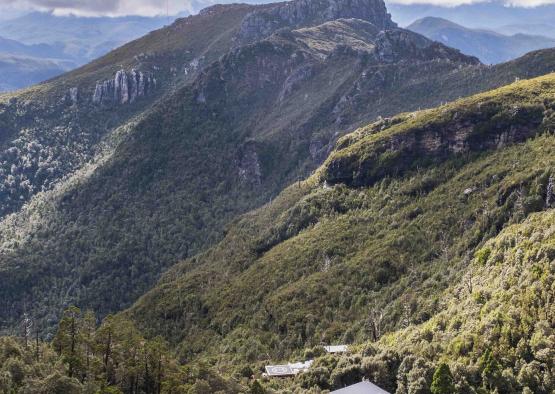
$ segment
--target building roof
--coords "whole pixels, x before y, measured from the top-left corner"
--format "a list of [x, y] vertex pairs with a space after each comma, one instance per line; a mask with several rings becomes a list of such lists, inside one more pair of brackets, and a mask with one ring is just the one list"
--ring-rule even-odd
[[359, 383], [337, 390], [331, 392], [330, 394], [391, 394], [368, 381], [364, 381]]
[[333, 345], [331, 346], [324, 346], [324, 349], [329, 353], [340, 353], [347, 352], [348, 350], [348, 346], [346, 345]]
[[295, 375], [295, 374], [292, 369], [289, 365], [269, 365], [265, 367], [266, 372], [268, 376], [290, 376]]
[[314, 360], [307, 360], [309, 361], [302, 362], [292, 363], [280, 365], [271, 365], [265, 366], [267, 376], [292, 376], [307, 370], [312, 364]]

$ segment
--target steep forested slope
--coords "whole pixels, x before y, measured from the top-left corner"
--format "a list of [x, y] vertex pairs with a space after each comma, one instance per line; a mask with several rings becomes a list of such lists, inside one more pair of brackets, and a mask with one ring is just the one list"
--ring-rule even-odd
[[[339, 140], [336, 149], [313, 176], [286, 189], [272, 203], [242, 217], [230, 225], [223, 241], [213, 248], [172, 268], [152, 291], [146, 294], [127, 312], [147, 334], [162, 334], [186, 360], [217, 355], [221, 366], [262, 363], [302, 355], [297, 350], [325, 343], [379, 340], [364, 356], [375, 357], [362, 367], [360, 359], [346, 359], [337, 364], [320, 364], [325, 367], [294, 381], [302, 386], [339, 387], [366, 375], [391, 390], [402, 386], [404, 379], [415, 379], [428, 392], [435, 363], [442, 359], [457, 365], [460, 390], [501, 388], [506, 383], [516, 391], [537, 383], [541, 393], [552, 390], [550, 363], [541, 349], [546, 349], [554, 324], [547, 308], [553, 293], [553, 276], [549, 242], [551, 209], [554, 201], [553, 186], [555, 107], [555, 74], [544, 77], [522, 82], [430, 110], [404, 114], [372, 124]], [[512, 381], [506, 369], [514, 376], [526, 374], [529, 362], [543, 383], [528, 382], [525, 377]], [[521, 299], [520, 287], [531, 283], [538, 288]], [[505, 228], [523, 221], [534, 212], [548, 210], [521, 225]], [[513, 265], [520, 259], [524, 271]], [[532, 333], [524, 327], [537, 325]], [[535, 235], [524, 229], [534, 226]]]
[[[553, 51], [538, 52], [517, 61], [487, 68], [473, 58], [394, 26], [380, 1], [314, 2], [303, 0], [297, 2], [259, 6], [216, 6], [127, 45], [89, 65], [57, 79], [11, 97], [6, 96], [1, 120], [6, 126], [1, 143], [5, 150], [2, 197], [4, 213], [17, 212], [1, 221], [0, 281], [3, 327], [15, 327], [25, 308], [46, 327], [55, 322], [62, 306], [72, 303], [95, 309], [100, 315], [123, 308], [147, 290], [167, 266], [198, 252], [222, 237], [222, 228], [238, 214], [267, 202], [289, 183], [303, 177], [323, 161], [340, 135], [378, 117], [429, 106], [554, 69]], [[353, 20], [353, 15], [362, 15], [366, 20]]]
[[[459, 281], [454, 281], [438, 298], [442, 311], [423, 324], [405, 323], [406, 328], [385, 336], [377, 342], [370, 341], [353, 347], [351, 355], [327, 356], [318, 348], [305, 352], [316, 356], [312, 369], [295, 380], [282, 384], [273, 381], [267, 385], [301, 391], [316, 387], [324, 389], [343, 386], [364, 379], [369, 379], [392, 392], [402, 394], [414, 392], [429, 393], [435, 382], [442, 381], [446, 393], [553, 393], [555, 330], [553, 303], [555, 272], [553, 265], [554, 210], [550, 209], [543, 212], [531, 214], [526, 220], [509, 226], [488, 242], [467, 260]], [[367, 329], [370, 334], [379, 326], [380, 312], [370, 310], [367, 319]]]
[[[124, 314], [108, 318], [97, 328], [93, 315], [70, 307], [64, 314], [52, 344], [30, 341], [31, 320], [24, 318], [23, 339], [0, 338], [1, 388], [16, 391], [77, 393], [104, 390], [109, 392], [224, 393], [321, 393], [367, 379], [394, 393], [553, 393], [555, 326], [553, 306], [554, 286], [554, 230], [555, 74], [551, 74], [425, 111], [401, 115], [366, 126], [341, 139], [331, 157], [308, 179], [290, 186], [271, 203], [234, 221], [221, 244], [171, 269], [157, 286]], [[265, 379], [260, 374], [268, 361], [309, 359], [315, 359], [309, 370], [290, 379]], [[348, 354], [328, 355], [320, 345], [339, 341], [353, 344]], [[169, 344], [159, 337], [146, 339], [162, 333]], [[142, 335], [127, 318], [142, 328]]]
[[178, 20], [170, 27], [153, 32], [143, 38], [128, 44], [93, 62], [68, 74], [25, 90], [0, 96], [0, 217], [15, 211], [38, 192], [48, 190], [61, 179], [95, 158], [103, 148], [104, 142], [112, 137], [116, 129], [138, 116], [163, 95], [169, 92], [175, 84], [185, 83], [187, 79], [194, 76], [204, 63], [216, 59], [231, 47], [232, 29], [237, 29], [241, 19], [251, 8], [238, 6], [230, 7], [224, 12], [208, 12], [202, 15]]
[[[406, 85], [400, 79], [446, 74], [462, 66], [473, 66], [476, 61], [409, 32], [395, 29], [384, 33], [366, 21], [341, 19], [315, 27], [277, 34], [268, 39], [238, 48], [203, 70], [195, 80], [151, 108], [142, 120], [124, 127], [111, 136], [115, 148], [88, 172], [82, 171], [42, 199], [38, 199], [21, 213], [5, 220], [2, 234], [5, 290], [8, 311], [19, 308], [8, 299], [21, 301], [27, 297], [48, 299], [56, 306], [68, 299], [81, 300], [101, 312], [119, 309], [143, 292], [163, 268], [218, 239], [222, 226], [235, 215], [265, 202], [286, 184], [324, 159], [339, 130], [347, 129], [360, 120], [355, 104], [357, 87], [368, 86], [366, 94], [375, 98]], [[398, 102], [386, 102], [367, 116], [396, 111]], [[378, 77], [386, 79], [379, 84], [364, 75], [379, 67]], [[16, 269], [23, 260], [27, 269]], [[320, 118], [320, 113], [331, 113], [327, 118]]]
[[[319, 392], [367, 378], [396, 393], [430, 393], [432, 386], [459, 393], [516, 392], [553, 392], [553, 298], [552, 230], [555, 105], [555, 73], [429, 109], [383, 118], [339, 139], [333, 152], [307, 180], [297, 180], [266, 205], [227, 224], [224, 239], [215, 246], [170, 268], [158, 284], [127, 311], [95, 328], [94, 317], [71, 308], [65, 312], [51, 345], [21, 346], [11, 339], [0, 341], [3, 388], [29, 391], [47, 389], [68, 392], [107, 390], [142, 392], [244, 392], [248, 383], [253, 392]], [[157, 276], [160, 260], [173, 253], [186, 253], [191, 241], [210, 237], [210, 227], [198, 226], [196, 235], [186, 238], [193, 220], [211, 218], [217, 228], [258, 198], [259, 202], [300, 174], [294, 168], [315, 165], [319, 158], [305, 159], [314, 135], [333, 143], [340, 116], [350, 128], [366, 118], [353, 106], [377, 85], [355, 84], [376, 67], [398, 77], [416, 61], [428, 72], [455, 64], [443, 79], [438, 71], [431, 80], [450, 88], [449, 96], [486, 86], [548, 68], [552, 52], [539, 52], [500, 67], [480, 68], [474, 60], [401, 30], [379, 32], [368, 22], [339, 19], [313, 27], [281, 32], [267, 39], [235, 49], [199, 74], [190, 86], [165, 99], [134, 125], [129, 125], [111, 154], [3, 222], [2, 306], [11, 325], [22, 320], [19, 328], [27, 340], [57, 318], [56, 310], [73, 301], [106, 312], [125, 296], [129, 301]], [[252, 382], [266, 362], [316, 358], [311, 370], [292, 379]], [[426, 96], [423, 79], [408, 79], [392, 89], [421, 96], [429, 103], [442, 99], [435, 93]], [[321, 343], [354, 343], [353, 355], [325, 356]], [[353, 86], [367, 86], [349, 100], [335, 83], [354, 92]], [[338, 102], [344, 104], [329, 118], [319, 117]], [[343, 93], [330, 100], [321, 86]], [[354, 82], [341, 80], [356, 65]], [[454, 60], [472, 63], [462, 67]], [[291, 170], [284, 167], [297, 158]]]

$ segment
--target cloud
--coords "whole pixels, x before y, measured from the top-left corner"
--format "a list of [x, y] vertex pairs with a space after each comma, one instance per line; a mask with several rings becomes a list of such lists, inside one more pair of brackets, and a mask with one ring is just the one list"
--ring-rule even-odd
[[[473, 4], [477, 3], [490, 2], [490, 0], [389, 0], [388, 3], [403, 4], [428, 4], [437, 6], [452, 7], [463, 5]], [[502, 3], [506, 6], [512, 7], [531, 8], [540, 6], [544, 5], [555, 4], [555, 0], [501, 0], [500, 3]]]
[[136, 15], [152, 16], [157, 15], [164, 15], [167, 11], [171, 16], [183, 11], [192, 11], [193, 9], [191, 1], [185, 0], [0, 0], [0, 13], [3, 9], [12, 11], [17, 10], [28, 11], [32, 10], [53, 12], [58, 15], [62, 15], [73, 14], [83, 16], [96, 16], [100, 15], [107, 16]]
[[[175, 15], [183, 11], [194, 12], [205, 6], [218, 2], [229, 2], [233, 0], [0, 0], [0, 14], [7, 14], [8, 12], [37, 10], [42, 11], [51, 11], [58, 15], [64, 15], [73, 14], [81, 16], [106, 16], [139, 15], [148, 16], [165, 15], [167, 11], [171, 15]], [[509, 6], [530, 8], [548, 4], [555, 4], [555, 0], [385, 0], [390, 3], [405, 4], [427, 4], [447, 7], [491, 1], [499, 1]], [[269, 0], [247, 0], [252, 3], [265, 2]]]

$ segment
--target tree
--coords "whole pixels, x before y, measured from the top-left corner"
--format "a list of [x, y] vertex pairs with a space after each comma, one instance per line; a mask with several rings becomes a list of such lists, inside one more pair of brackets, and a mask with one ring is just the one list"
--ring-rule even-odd
[[112, 366], [112, 357], [114, 334], [114, 326], [115, 324], [113, 315], [108, 315], [104, 320], [102, 324], [97, 331], [95, 336], [95, 340], [99, 355], [102, 361], [102, 370], [107, 383], [111, 385], [115, 383], [115, 378]]
[[59, 324], [58, 330], [55, 338], [54, 339], [54, 345], [59, 354], [63, 357], [64, 362], [68, 367], [68, 377], [72, 378], [81, 369], [82, 361], [79, 349], [80, 343], [81, 312], [79, 308], [72, 306], [65, 310]]
[[484, 354], [480, 362], [482, 369], [482, 377], [483, 383], [485, 388], [491, 391], [497, 387], [501, 386], [501, 366], [489, 348]]
[[84, 315], [82, 323], [82, 332], [81, 337], [83, 342], [84, 348], [84, 379], [88, 379], [91, 372], [91, 361], [93, 357], [94, 353], [94, 337], [96, 329], [96, 317], [92, 311], [87, 311]]
[[22, 334], [24, 341], [25, 348], [27, 349], [31, 335], [31, 330], [33, 325], [33, 321], [32, 320], [27, 313], [24, 313], [22, 323], [21, 322], [22, 328]]
[[432, 394], [452, 394], [455, 390], [453, 379], [449, 366], [445, 363], [440, 363], [437, 367], [433, 375], [431, 390]]
[[373, 341], [376, 341], [380, 339], [382, 332], [382, 323], [384, 316], [383, 309], [379, 309], [376, 307], [370, 310], [368, 317], [368, 327]]

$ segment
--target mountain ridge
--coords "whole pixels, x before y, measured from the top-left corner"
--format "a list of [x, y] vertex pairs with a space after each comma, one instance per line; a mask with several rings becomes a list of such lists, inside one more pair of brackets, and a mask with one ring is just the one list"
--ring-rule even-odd
[[547, 48], [555, 46], [555, 39], [541, 36], [535, 36], [519, 33], [509, 36], [504, 35], [496, 32], [482, 29], [470, 29], [445, 19], [436, 17], [426, 17], [421, 19], [417, 20], [407, 27], [407, 29], [417, 32], [431, 39], [454, 47], [469, 55], [476, 56], [483, 62], [487, 64], [494, 64], [514, 59], [534, 50]]
[[[238, 208], [242, 212], [268, 200], [283, 184], [298, 176], [295, 166], [312, 166], [325, 156], [333, 133], [321, 126], [320, 135], [312, 140], [313, 120], [323, 109], [336, 104], [340, 94], [350, 87], [365, 67], [382, 64], [385, 72], [389, 66], [392, 72], [416, 61], [429, 68], [453, 69], [455, 64], [477, 65], [477, 61], [407, 31], [395, 30], [383, 33], [366, 21], [341, 19], [324, 24], [322, 29], [308, 28], [278, 33], [264, 40], [232, 50], [215, 62], [201, 70], [190, 85], [186, 85], [154, 106], [115, 150], [114, 156], [94, 173], [91, 187], [85, 183], [77, 190], [66, 193], [58, 210], [73, 221], [83, 216], [79, 210], [106, 222], [95, 224], [93, 228], [114, 228], [110, 243], [116, 240], [120, 247], [127, 243], [121, 237], [124, 223], [102, 214], [113, 209], [105, 205], [108, 200], [128, 205], [156, 207], [151, 224], [127, 223], [143, 227], [141, 237], [151, 237], [151, 226], [160, 226], [159, 220], [167, 221], [167, 226], [177, 229], [175, 243], [162, 258], [155, 247], [145, 253], [152, 268], [143, 267], [141, 275], [150, 275], [139, 282], [150, 283], [157, 274], [159, 261], [169, 264], [201, 249], [209, 241], [215, 240], [224, 220], [230, 220]], [[67, 261], [66, 253], [80, 243], [79, 238], [88, 239], [92, 234], [84, 223], [78, 225], [77, 237], [57, 223], [54, 232], [61, 231], [56, 237], [63, 241], [57, 246], [51, 245], [52, 260]], [[102, 253], [104, 262], [73, 280], [105, 282], [99, 271], [109, 260], [112, 267], [126, 271], [130, 267], [116, 261], [130, 253], [122, 251], [115, 259]], [[215, 154], [209, 150], [219, 151], [205, 178], [199, 176], [198, 168], [207, 168], [205, 157]], [[168, 194], [160, 195], [152, 191], [161, 188], [147, 185], [158, 184], [153, 168], [164, 177], [163, 190], [168, 190]], [[37, 272], [17, 282], [23, 284], [42, 271], [42, 263], [27, 254], [28, 261], [35, 261]], [[185, 203], [170, 202], [178, 195], [186, 192], [198, 196]], [[23, 257], [9, 248], [3, 257], [14, 263]], [[102, 197], [97, 194], [101, 184], [119, 185]], [[230, 138], [230, 144], [216, 149], [215, 135]], [[139, 251], [152, 241], [138, 240], [126, 245]], [[222, 195], [216, 194], [218, 200], [228, 195], [229, 202], [211, 200], [212, 188], [222, 188]], [[194, 152], [184, 143], [192, 138], [199, 139]], [[178, 223], [174, 214], [177, 209], [184, 210], [182, 216], [188, 218]], [[335, 74], [326, 91], [321, 91], [321, 83]], [[361, 39], [352, 39], [365, 31], [366, 48], [361, 47]], [[350, 107], [347, 102], [336, 109], [336, 117]], [[162, 212], [168, 204], [173, 204], [172, 218]], [[95, 296], [98, 310], [103, 310], [104, 298]], [[100, 246], [109, 240], [99, 233], [95, 237]], [[221, 159], [234, 164], [221, 175], [217, 175], [225, 167]], [[145, 289], [135, 285], [131, 298], [138, 295]], [[194, 229], [197, 235], [184, 235], [184, 229]], [[111, 293], [113, 297], [124, 300], [126, 295]], [[179, 162], [188, 170], [176, 170]], [[338, 43], [340, 28], [344, 43]], [[236, 185], [229, 184], [229, 179], [237, 179]], [[75, 293], [86, 292], [71, 286]], [[203, 127], [215, 134], [201, 132]], [[203, 215], [191, 215], [195, 209]], [[164, 241], [156, 238], [156, 246]], [[125, 105], [116, 102], [116, 109]], [[250, 194], [257, 190], [257, 199]], [[345, 116], [341, 122], [351, 122]], [[259, 127], [271, 123], [271, 128]], [[252, 130], [250, 137], [245, 130]], [[47, 298], [59, 298], [53, 294]]]

